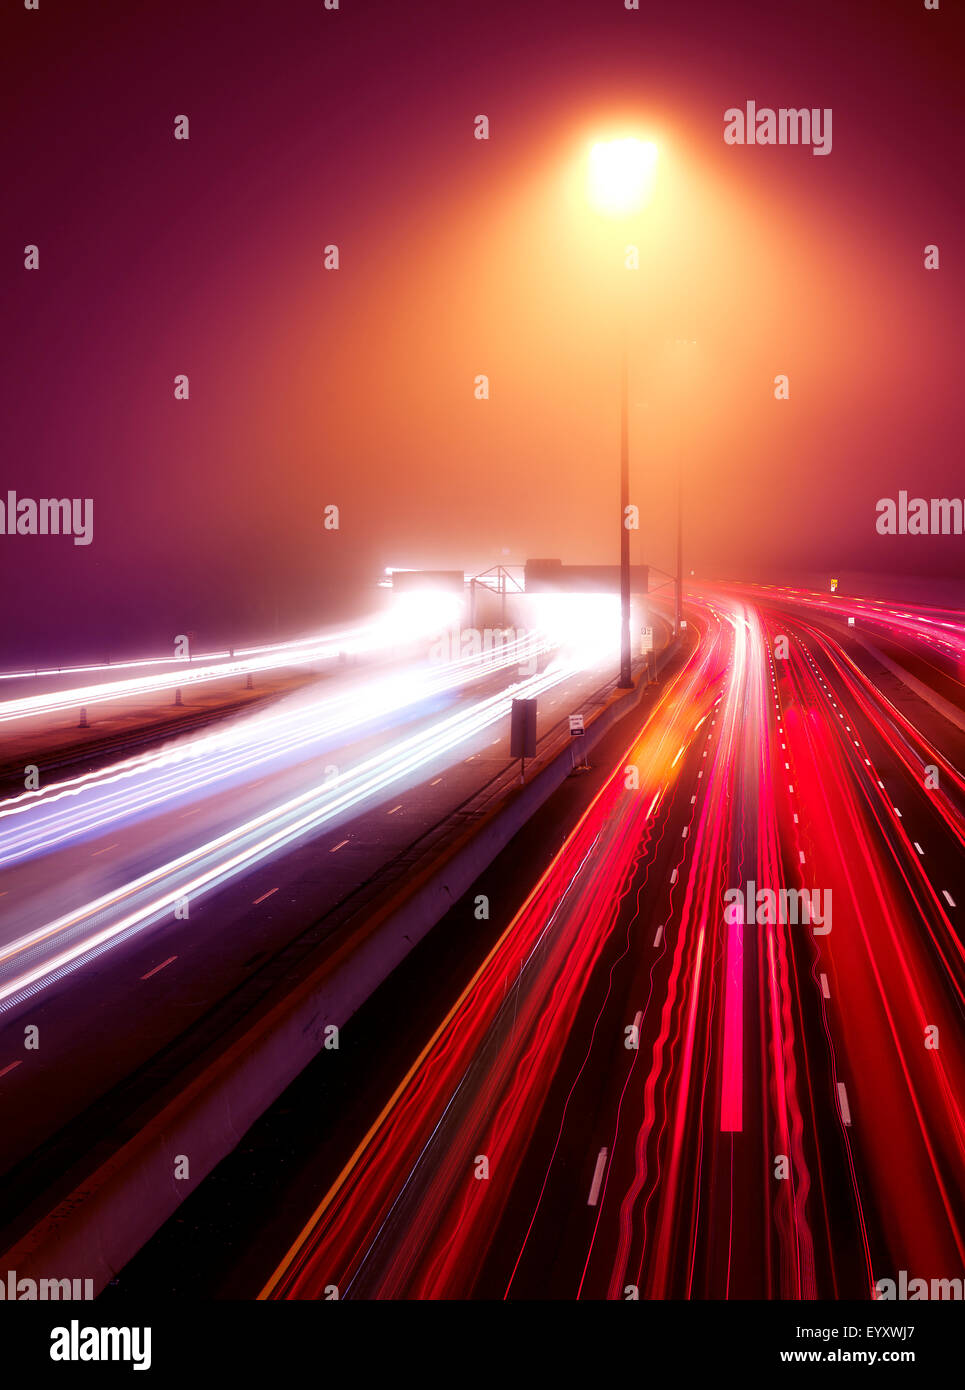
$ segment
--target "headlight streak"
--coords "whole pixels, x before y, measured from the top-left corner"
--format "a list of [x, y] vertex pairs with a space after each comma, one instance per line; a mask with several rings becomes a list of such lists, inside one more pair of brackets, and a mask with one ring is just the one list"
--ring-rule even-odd
[[[505, 645], [498, 657], [467, 657], [446, 665], [393, 673], [382, 680], [276, 713], [251, 715], [213, 733], [116, 763], [106, 768], [0, 801], [0, 866], [58, 847], [73, 839], [139, 814], [154, 811], [167, 801], [196, 794], [203, 789], [240, 776], [263, 763], [279, 763], [322, 753], [323, 746], [360, 736], [365, 726], [432, 700], [547, 653], [549, 648], [535, 637]], [[58, 802], [68, 801], [66, 808], [50, 809]]]
[[[159, 692], [239, 675], [337, 660], [342, 653], [354, 656], [387, 655], [411, 643], [427, 640], [455, 621], [459, 611], [459, 601], [448, 595], [406, 595], [389, 611], [362, 625], [315, 637], [266, 646], [242, 649], [226, 662], [199, 666], [188, 660], [174, 663], [174, 669], [155, 675], [133, 677], [59, 691], [50, 691], [0, 702], [0, 723]], [[106, 669], [81, 667], [77, 671]]]
[[[24, 964], [0, 981], [0, 1008], [40, 986], [50, 974], [82, 961], [89, 952], [158, 921], [183, 897], [196, 898], [356, 807], [385, 793], [391, 785], [437, 759], [509, 714], [512, 698], [538, 696], [585, 668], [585, 661], [555, 662], [545, 672], [517, 683], [406, 738], [339, 775], [323, 788], [315, 787], [61, 917], [0, 948], [0, 967], [28, 954], [44, 953], [45, 958], [37, 964]], [[85, 922], [94, 928], [51, 956], [46, 954], [57, 937], [72, 935]], [[119, 918], [96, 928], [93, 923], [106, 910], [123, 912]], [[122, 906], [136, 898], [147, 899], [125, 913]]]

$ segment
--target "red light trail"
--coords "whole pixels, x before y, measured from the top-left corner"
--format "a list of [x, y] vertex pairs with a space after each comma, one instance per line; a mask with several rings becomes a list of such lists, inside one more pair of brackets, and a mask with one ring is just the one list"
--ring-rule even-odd
[[[264, 1297], [360, 1297], [433, 1299], [474, 1297], [866, 1297], [898, 1268], [955, 1276], [965, 1264], [962, 1202], [965, 1126], [961, 1109], [963, 961], [956, 902], [942, 866], [961, 864], [963, 783], [954, 766], [872, 682], [823, 621], [822, 604], [796, 598], [792, 614], [766, 590], [706, 596], [691, 610], [697, 646], [579, 823], [391, 1097], [262, 1293]], [[824, 896], [824, 917], [798, 923], [724, 908], [725, 892], [745, 883]], [[912, 617], [912, 632], [931, 644], [936, 619]], [[926, 766], [939, 768], [940, 790], [924, 788]], [[787, 658], [774, 656], [779, 634], [789, 637]]]

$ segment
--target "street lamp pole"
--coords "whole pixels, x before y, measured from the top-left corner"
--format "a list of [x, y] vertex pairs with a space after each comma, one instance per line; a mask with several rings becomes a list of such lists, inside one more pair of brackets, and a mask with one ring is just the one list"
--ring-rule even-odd
[[675, 610], [675, 617], [674, 634], [679, 636], [682, 617], [682, 578], [683, 570], [682, 547], [682, 475], [683, 469], [682, 460], [678, 455], [677, 504], [677, 548]]
[[630, 532], [627, 524], [629, 501], [629, 352], [627, 314], [624, 306], [621, 376], [621, 445], [620, 468], [620, 583], [621, 605], [621, 652], [619, 688], [628, 689], [632, 687], [631, 658], [630, 585]]
[[[595, 143], [590, 152], [590, 187], [592, 200], [600, 210], [623, 217], [633, 214], [646, 200], [652, 184], [657, 153], [655, 145], [630, 138]], [[622, 294], [623, 323], [621, 381], [620, 525], [621, 529], [620, 560], [621, 626], [620, 688], [632, 688], [630, 614], [630, 536], [627, 524], [629, 503], [629, 309], [628, 294]]]

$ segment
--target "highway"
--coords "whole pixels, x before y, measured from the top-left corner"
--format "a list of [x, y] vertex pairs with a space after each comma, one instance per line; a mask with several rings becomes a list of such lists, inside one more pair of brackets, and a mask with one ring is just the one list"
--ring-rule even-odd
[[[488, 955], [399, 1074], [352, 1151], [319, 1170], [315, 1202], [302, 1213], [285, 1256], [264, 1270], [262, 1298], [871, 1298], [879, 1279], [961, 1277], [965, 1262], [965, 1166], [962, 909], [965, 790], [960, 730], [904, 691], [900, 702], [871, 679], [837, 612], [829, 621], [824, 597], [729, 589], [692, 597], [688, 614], [701, 639], [571, 834], [549, 860]], [[889, 639], [953, 657], [965, 633], [961, 614], [905, 610], [881, 629]]]
[[[610, 680], [611, 655], [595, 636], [577, 637], [579, 650], [531, 633], [479, 654], [413, 658], [336, 673], [271, 705], [84, 771], [60, 772], [0, 802], [0, 1094], [10, 1122], [0, 1137], [0, 1170], [20, 1174], [6, 1183], [8, 1217], [41, 1171], [51, 1174], [106, 1124], [92, 1109], [227, 996], [254, 979], [308, 929], [316, 940], [339, 926], [332, 914], [370, 886], [404, 878], [407, 856], [428, 838], [440, 849], [460, 807], [512, 774], [508, 745], [509, 708], [514, 695], [539, 698], [539, 738], [556, 738], [570, 708], [579, 708]], [[56, 1140], [45, 1167], [37, 1161], [37, 1147]], [[24, 1048], [27, 1028], [39, 1028], [39, 1047]], [[394, 623], [392, 644], [414, 636]], [[147, 1074], [139, 1085], [148, 1092], [157, 1079]]]

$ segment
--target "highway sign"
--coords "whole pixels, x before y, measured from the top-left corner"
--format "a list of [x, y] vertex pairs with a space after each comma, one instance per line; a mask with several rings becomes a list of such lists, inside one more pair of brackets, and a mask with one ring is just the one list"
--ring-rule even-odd
[[641, 653], [645, 654], [653, 651], [654, 647], [653, 632], [653, 627], [644, 627], [641, 631]]
[[570, 735], [574, 737], [583, 736], [585, 732], [584, 725], [584, 716], [581, 714], [571, 714], [569, 717], [569, 727]]

